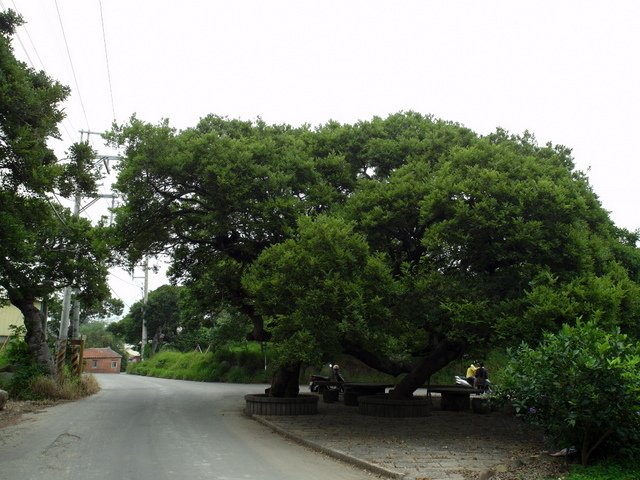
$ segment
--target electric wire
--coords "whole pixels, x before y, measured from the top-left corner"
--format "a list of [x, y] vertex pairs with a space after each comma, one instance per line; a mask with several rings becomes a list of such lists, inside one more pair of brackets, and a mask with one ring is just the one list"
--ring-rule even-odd
[[106, 65], [110, 97], [113, 117], [113, 121], [117, 120], [116, 119], [115, 107], [113, 93], [109, 62], [107, 45], [102, 4], [102, 0], [99, 0], [99, 5], [101, 22], [104, 48]]
[[57, 0], [54, 0], [55, 5], [66, 49], [75, 84], [78, 95], [79, 100], [81, 105], [84, 117], [88, 130], [90, 130], [89, 123], [86, 111], [80, 90], [69, 47], [60, 11]]
[[[29, 64], [33, 70], [36, 70], [36, 68], [18, 32], [16, 30], [14, 34], [14, 35], [17, 39], [26, 57]], [[2, 0], [0, 0], [0, 8], [3, 10], [7, 10], [7, 8]], [[13, 3], [14, 11], [19, 14], [14, 2], [11, 3]]]
[[[38, 61], [40, 70], [46, 72], [46, 67], [30, 34], [26, 23], [18, 27], [23, 30], [27, 37], [31, 46], [31, 49]], [[30, 66], [35, 70], [37, 69], [29, 54], [29, 52], [24, 44], [18, 31], [16, 29], [15, 35], [19, 42]], [[65, 117], [60, 123], [69, 141], [73, 142], [73, 138], [74, 138], [66, 124], [67, 122], [71, 128], [71, 131], [75, 131], [73, 125], [69, 119]], [[17, 7], [14, 0], [10, 0], [15, 12], [21, 14]], [[0, 0], [0, 6], [3, 10], [6, 8], [4, 2]]]
[[110, 285], [109, 289], [112, 295], [122, 302], [124, 306], [125, 307], [130, 309], [131, 306], [117, 294], [115, 290]]
[[110, 272], [109, 271], [109, 276], [113, 277], [118, 280], [131, 286], [137, 287], [140, 288], [140, 285], [126, 280], [121, 278], [118, 276]]
[[[27, 28], [26, 24], [23, 24], [21, 27], [24, 31], [25, 32], [33, 50], [39, 62], [41, 70], [45, 70], [44, 64], [32, 39]], [[10, 0], [16, 12], [19, 13], [19, 12], [14, 0]]]

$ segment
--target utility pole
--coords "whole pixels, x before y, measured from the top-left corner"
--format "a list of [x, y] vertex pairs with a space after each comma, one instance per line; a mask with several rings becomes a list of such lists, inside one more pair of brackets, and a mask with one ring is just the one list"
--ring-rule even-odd
[[[56, 365], [58, 374], [61, 375], [66, 355], [67, 340], [70, 321], [69, 319], [71, 298], [71, 287], [67, 286], [64, 291], [61, 322], [58, 339], [58, 351], [56, 359]], [[79, 305], [77, 299], [74, 299], [74, 314], [73, 335], [74, 339], [77, 339], [79, 334]], [[74, 217], [78, 217], [80, 212], [81, 195], [77, 190], [75, 196], [74, 209], [73, 213]], [[76, 323], [76, 312], [77, 314], [77, 326]]]
[[[61, 320], [58, 341], [58, 349], [56, 361], [58, 374], [61, 374], [65, 359], [68, 333], [70, 321], [71, 301], [71, 295], [72, 291], [71, 287], [65, 287], [63, 299]], [[85, 210], [95, 203], [101, 198], [111, 198], [112, 204], [115, 199], [115, 194], [107, 194], [97, 195], [93, 198], [83, 207], [81, 207], [82, 199], [80, 191], [76, 191], [74, 205], [73, 215], [77, 218]], [[77, 298], [78, 294], [78, 289], [74, 289], [73, 316], [73, 323], [72, 327], [73, 337], [72, 343], [77, 344], [80, 337], [79, 327], [80, 311], [80, 305]], [[104, 156], [97, 156], [97, 163], [103, 163], [106, 171], [110, 174], [109, 161], [118, 161], [122, 158], [118, 156], [102, 155]], [[81, 136], [80, 140], [82, 143], [85, 133], [87, 138], [86, 142], [89, 143], [89, 136], [92, 134], [102, 135], [101, 133], [81, 130], [80, 132]]]
[[140, 358], [142, 362], [144, 359], [144, 350], [147, 343], [147, 335], [146, 314], [146, 310], [148, 298], [148, 284], [149, 276], [148, 257], [145, 257], [144, 266], [143, 264], [144, 272], [144, 285], [143, 296], [142, 319], [142, 332], [141, 345]]
[[[73, 309], [72, 338], [75, 340], [80, 338], [79, 329], [79, 325], [80, 307], [78, 299], [78, 294], [79, 290], [76, 288], [73, 293]], [[81, 210], [81, 195], [79, 191], [77, 191], [75, 196], [74, 209], [74, 216], [75, 218], [79, 217]]]

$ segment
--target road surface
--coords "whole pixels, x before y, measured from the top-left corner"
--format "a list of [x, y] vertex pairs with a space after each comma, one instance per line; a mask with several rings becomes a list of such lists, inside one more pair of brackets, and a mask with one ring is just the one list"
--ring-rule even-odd
[[20, 424], [0, 429], [0, 480], [151, 480], [258, 479], [262, 480], [313, 479], [370, 479], [371, 475], [287, 441], [260, 424], [242, 415], [243, 394], [262, 392], [265, 386], [190, 382], [136, 376], [103, 374], [96, 375], [103, 389], [99, 393], [81, 401], [62, 404], [33, 415]]

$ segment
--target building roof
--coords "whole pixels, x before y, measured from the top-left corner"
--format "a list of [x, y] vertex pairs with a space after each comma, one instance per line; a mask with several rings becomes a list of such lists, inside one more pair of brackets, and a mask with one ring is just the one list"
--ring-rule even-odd
[[93, 358], [97, 359], [102, 358], [121, 358], [122, 356], [116, 352], [109, 347], [104, 348], [88, 348], [84, 349], [83, 356], [85, 359], [89, 358]]

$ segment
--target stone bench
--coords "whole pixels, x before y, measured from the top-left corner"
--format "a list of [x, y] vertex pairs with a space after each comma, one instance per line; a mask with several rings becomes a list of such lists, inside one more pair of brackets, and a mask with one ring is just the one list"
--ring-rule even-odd
[[460, 411], [470, 409], [470, 398], [471, 394], [479, 394], [484, 393], [482, 390], [461, 386], [452, 385], [448, 386], [435, 385], [427, 387], [428, 393], [439, 393], [441, 396], [441, 409], [451, 411]]

